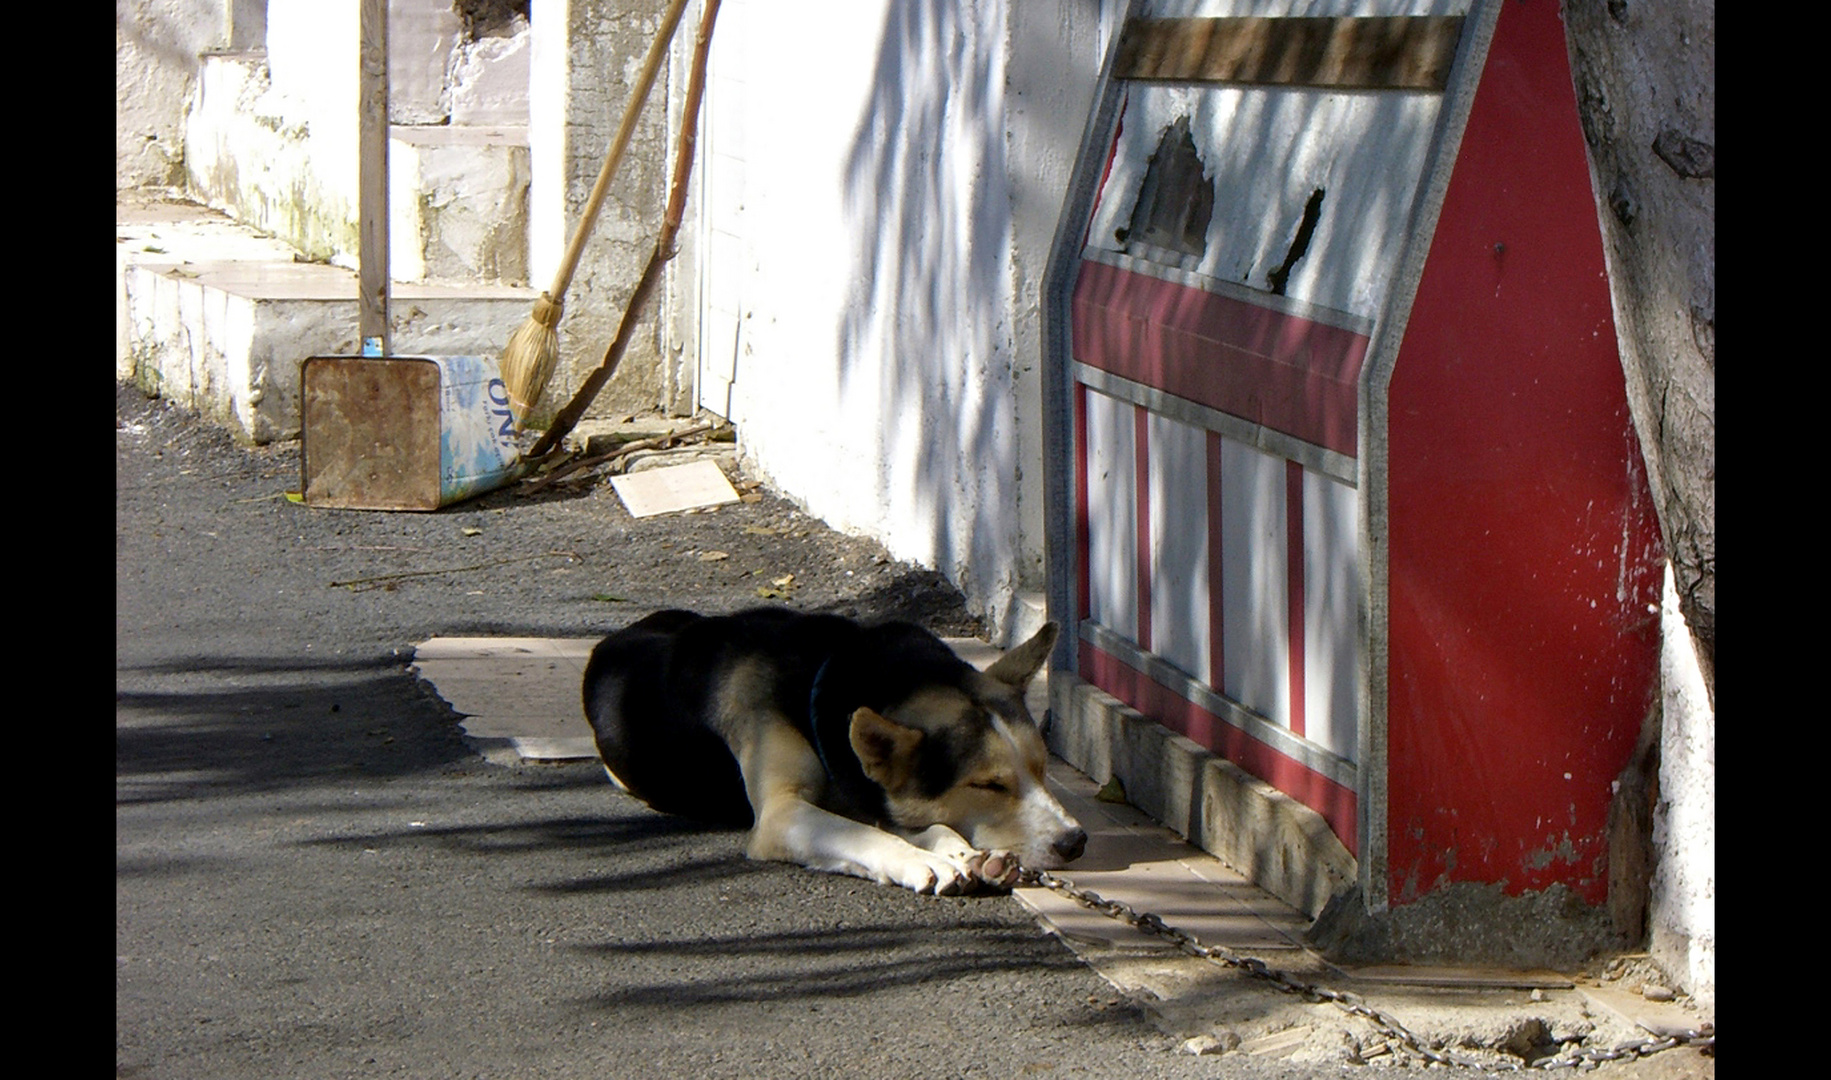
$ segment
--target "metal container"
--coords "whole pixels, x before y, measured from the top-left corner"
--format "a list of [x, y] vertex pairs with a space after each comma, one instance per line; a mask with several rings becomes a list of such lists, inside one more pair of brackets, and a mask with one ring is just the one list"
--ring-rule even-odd
[[332, 508], [429, 511], [498, 488], [518, 476], [519, 456], [505, 387], [495, 358], [472, 356], [430, 357], [336, 357], [309, 357], [302, 367], [302, 493], [307, 505]]

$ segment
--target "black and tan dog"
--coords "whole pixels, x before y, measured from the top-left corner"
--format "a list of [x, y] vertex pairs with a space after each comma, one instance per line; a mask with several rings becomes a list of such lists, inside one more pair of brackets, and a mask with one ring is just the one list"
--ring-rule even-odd
[[1025, 688], [1044, 662], [1057, 634], [1053, 623], [980, 673], [929, 632], [906, 622], [867, 626], [839, 617], [759, 609], [721, 617], [663, 610], [609, 636], [595, 648], [584, 677], [584, 704], [606, 770], [618, 785], [660, 811], [751, 826], [748, 854], [939, 894], [1012, 885], [1020, 866], [1056, 868], [1081, 855], [1087, 835], [1045, 787], [1046, 749], [1024, 702]]

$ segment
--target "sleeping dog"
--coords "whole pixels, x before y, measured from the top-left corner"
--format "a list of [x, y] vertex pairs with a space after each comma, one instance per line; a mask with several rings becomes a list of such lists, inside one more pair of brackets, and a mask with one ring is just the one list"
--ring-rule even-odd
[[1081, 855], [1087, 835], [1045, 787], [1046, 749], [1024, 702], [1025, 688], [1045, 661], [1058, 632], [1052, 623], [980, 673], [931, 633], [907, 622], [867, 626], [839, 617], [765, 608], [719, 617], [664, 610], [610, 635], [595, 647], [584, 677], [583, 699], [602, 762], [614, 783], [659, 811], [751, 827], [747, 854], [937, 894], [1010, 887], [1022, 867], [1057, 868]]

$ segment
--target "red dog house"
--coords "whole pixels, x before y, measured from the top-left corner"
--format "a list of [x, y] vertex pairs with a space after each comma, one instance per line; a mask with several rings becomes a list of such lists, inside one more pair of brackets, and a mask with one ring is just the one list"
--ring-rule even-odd
[[1623, 390], [1601, 240], [1557, 4], [1517, 0], [1416, 18], [1189, 18], [1156, 18], [1148, 1], [1124, 26], [1109, 64], [1050, 266], [1052, 608], [1069, 632], [1057, 665], [1315, 809], [1353, 856], [1370, 909], [1410, 902], [1449, 882], [1500, 883], [1509, 894], [1564, 883], [1594, 904], [1606, 899], [1609, 798], [1655, 699], [1661, 545]]

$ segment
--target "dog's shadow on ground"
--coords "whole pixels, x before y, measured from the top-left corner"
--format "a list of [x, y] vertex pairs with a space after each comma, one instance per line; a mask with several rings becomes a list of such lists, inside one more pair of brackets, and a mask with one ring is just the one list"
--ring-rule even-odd
[[462, 742], [455, 714], [403, 675], [398, 658], [378, 655], [319, 660], [288, 660], [260, 657], [197, 657], [132, 669], [140, 685], [116, 692], [116, 805], [143, 804], [278, 791], [356, 777], [381, 778], [422, 774], [467, 760], [473, 754]]
[[977, 637], [984, 633], [983, 621], [966, 610], [960, 593], [936, 571], [913, 568], [872, 584], [854, 595], [806, 609], [809, 613], [836, 615], [869, 623], [896, 620], [912, 622], [946, 636]]
[[[683, 870], [675, 876], [683, 880], [702, 880], [705, 872], [685, 869], [694, 865], [747, 865], [743, 852], [744, 831], [636, 808], [631, 800], [632, 810], [615, 817], [576, 816], [484, 824], [410, 827], [311, 840], [309, 844], [378, 849], [392, 845], [432, 845], [456, 854], [490, 856], [568, 852], [589, 858], [595, 867], [605, 865], [608, 857], [625, 866], [664, 861]], [[620, 887], [640, 888], [639, 880], [660, 881], [657, 875], [598, 874], [532, 887], [548, 893], [611, 891]], [[706, 847], [705, 839], [722, 850], [686, 859], [678, 857], [683, 846]], [[605, 785], [607, 796], [621, 796]]]
[[[657, 1008], [846, 998], [1011, 971], [1047, 969], [1078, 970], [1079, 960], [1030, 927], [1013, 927], [1002, 919], [968, 917], [945, 929], [914, 920], [760, 932], [672, 935], [659, 940], [607, 942], [579, 948], [623, 973], [617, 984], [580, 1002], [601, 1009]], [[648, 977], [628, 978], [633, 968]], [[995, 904], [1001, 901], [988, 897], [975, 902]]]
[[[582, 900], [607, 917], [593, 921], [598, 939], [567, 947], [604, 972], [598, 988], [571, 1000], [581, 1011], [655, 1012], [657, 1023], [667, 1023], [670, 1010], [796, 1002], [813, 1009], [821, 1002], [875, 994], [925, 993], [924, 988], [1006, 972], [1081, 971], [1080, 960], [1037, 927], [1031, 915], [1006, 893], [939, 898], [786, 864], [749, 860], [744, 853], [746, 831], [653, 812], [605, 783], [606, 813], [490, 823], [398, 827], [301, 841], [308, 845], [370, 850], [420, 846], [465, 859], [525, 859], [549, 873], [557, 858], [578, 871], [523, 883], [526, 894], [565, 905]], [[1143, 1022], [1134, 1006], [1099, 1005], [1090, 1000], [1064, 1000], [1055, 1022], [1067, 1025]], [[803, 902], [784, 906], [783, 895], [802, 895]]]

